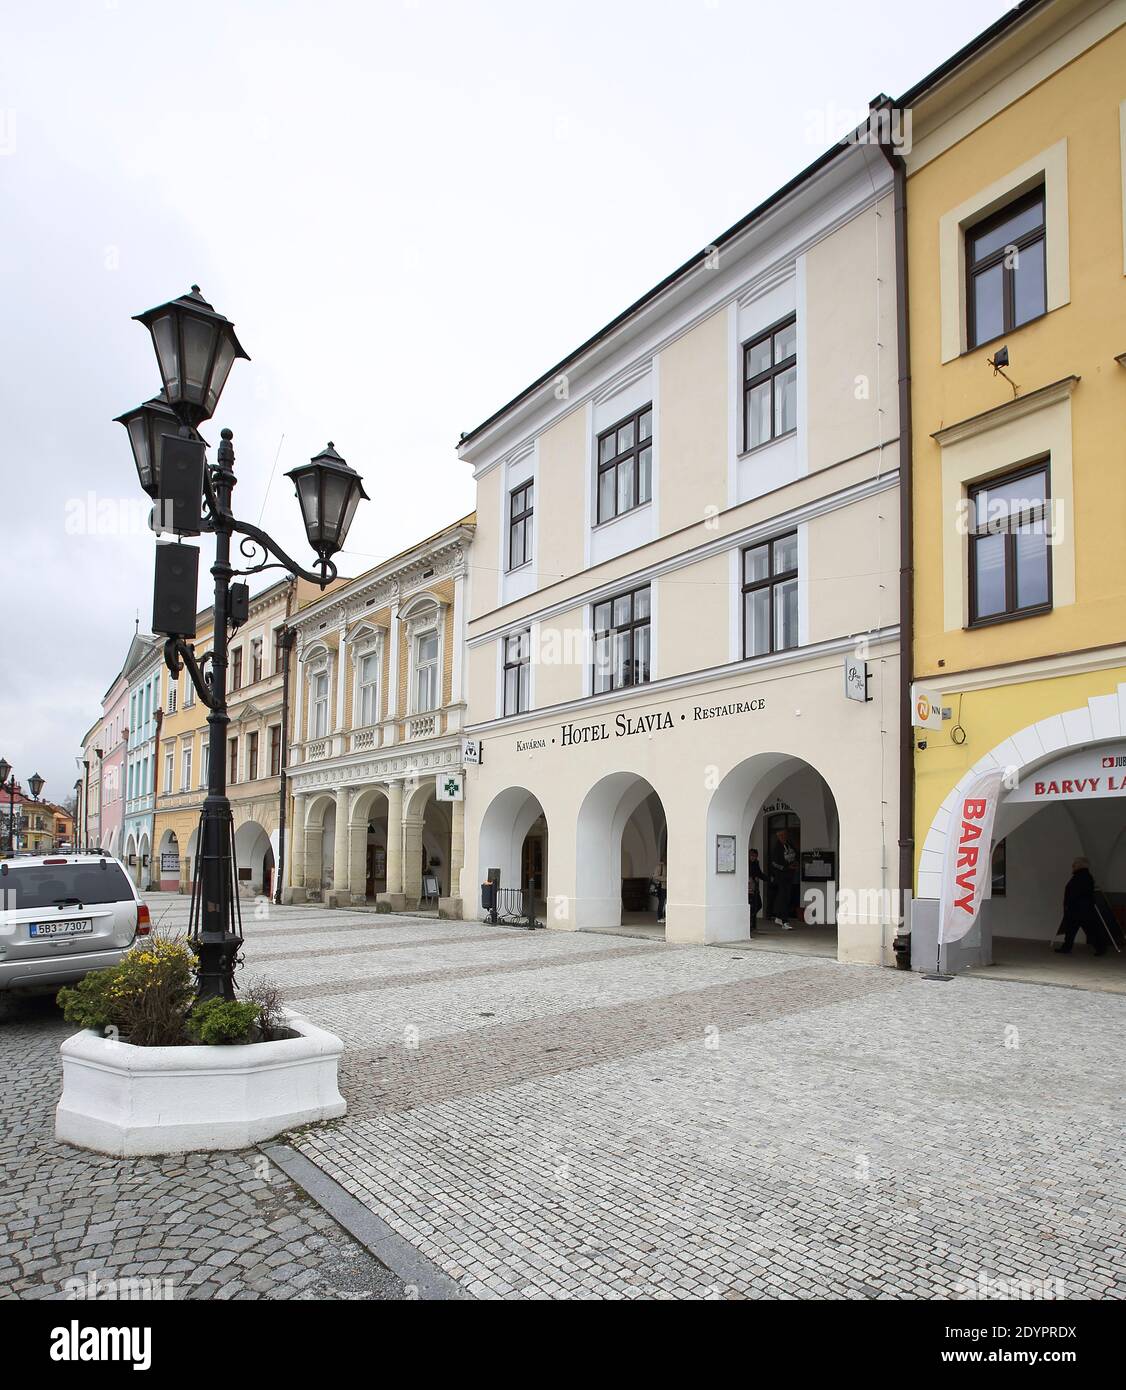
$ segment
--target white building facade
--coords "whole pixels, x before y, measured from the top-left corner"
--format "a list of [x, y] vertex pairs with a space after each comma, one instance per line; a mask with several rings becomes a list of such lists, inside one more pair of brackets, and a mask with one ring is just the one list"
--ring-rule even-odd
[[467, 605], [467, 555], [474, 528], [471, 515], [300, 609], [291, 619], [297, 654], [289, 780], [292, 834], [286, 899], [340, 906], [377, 902], [396, 909], [428, 907], [459, 917], [465, 827], [460, 772], [465, 707], [463, 659]]
[[[638, 925], [677, 942], [732, 942], [749, 936], [749, 851], [757, 850], [766, 875], [774, 845], [787, 845], [793, 880], [766, 885], [760, 926], [777, 912], [797, 933], [816, 930], [842, 960], [893, 963], [898, 807], [898, 442], [895, 254], [890, 166], [878, 148], [854, 143], [831, 153], [461, 441], [460, 456], [475, 469], [478, 508], [467, 629], [468, 726], [478, 761], [466, 767], [465, 909], [481, 916], [480, 886], [486, 875], [552, 929], [611, 930]], [[846, 697], [845, 661], [867, 686], [868, 700]]]

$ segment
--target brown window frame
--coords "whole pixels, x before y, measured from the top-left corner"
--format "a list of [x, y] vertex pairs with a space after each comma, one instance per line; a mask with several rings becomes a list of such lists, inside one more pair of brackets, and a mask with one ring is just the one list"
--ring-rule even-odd
[[247, 776], [246, 780], [251, 781], [258, 780], [258, 753], [259, 737], [258, 732], [251, 730], [247, 736], [248, 741], [247, 752]]
[[242, 647], [240, 646], [230, 651], [230, 670], [231, 676], [229, 688], [232, 694], [242, 689]]
[[[1046, 455], [1035, 461], [998, 473], [967, 486], [967, 497], [973, 522], [969, 530], [967, 556], [968, 566], [969, 610], [968, 629], [974, 629], [1051, 613], [1054, 604], [1052, 549], [1048, 527], [1048, 510], [1051, 500], [1051, 480], [1050, 457]], [[976, 497], [980, 492], [994, 490], [999, 484], [1016, 482], [1042, 473], [1044, 477], [1044, 503], [1018, 515], [1017, 525], [1038, 520], [1044, 523], [1046, 542], [1046, 560], [1047, 602], [1016, 607], [1016, 534], [1010, 517], [1003, 528], [988, 522], [981, 526], [976, 525]], [[977, 613], [977, 590], [975, 550], [977, 540], [999, 533], [1004, 535], [1005, 589], [1006, 607], [1002, 612], [979, 617]]]
[[239, 738], [235, 736], [228, 739], [228, 784], [233, 785], [238, 783], [238, 750]]
[[[518, 632], [506, 635], [503, 640], [502, 655], [502, 708], [504, 716], [523, 714], [530, 710], [530, 688], [531, 652], [530, 629], [524, 629]], [[509, 692], [508, 675], [510, 670], [516, 671], [516, 708], [510, 710], [508, 696]], [[514, 660], [511, 655], [514, 647], [517, 654]], [[522, 678], [526, 672], [526, 681]]]
[[[770, 638], [768, 652], [749, 654], [747, 644], [747, 611], [746, 594], [766, 588], [774, 589], [777, 585], [795, 580], [800, 584], [800, 564], [796, 562], [793, 570], [775, 571], [774, 564], [775, 544], [792, 537], [795, 542], [795, 555], [798, 550], [798, 531], [794, 529], [782, 532], [740, 548], [741, 651], [743, 660], [749, 660], [786, 651], [796, 650], [800, 644], [797, 640], [791, 646], [778, 646], [776, 639], [776, 606], [772, 592], [768, 606], [770, 626]], [[745, 581], [747, 554], [763, 548], [767, 550], [769, 567], [767, 576], [763, 579], [749, 582]]]
[[250, 644], [250, 683], [253, 684], [261, 681], [263, 677], [263, 638], [254, 638]]
[[[966, 286], [967, 352], [973, 351], [1045, 316], [1047, 312], [1047, 244], [1046, 227], [1047, 207], [1046, 186], [1042, 184], [1009, 202], [995, 212], [964, 230], [964, 251]], [[1041, 241], [1044, 246], [1044, 311], [1019, 322], [1015, 322], [1014, 267], [1004, 264], [1010, 246], [1020, 252]], [[998, 266], [1002, 266], [1002, 327], [1000, 333], [989, 338], [977, 339], [975, 279]], [[971, 247], [974, 241], [1036, 203], [1041, 202], [1043, 211], [1040, 224], [977, 262], [971, 262]]]
[[[652, 585], [647, 583], [617, 593], [605, 599], [600, 599], [592, 604], [591, 622], [594, 656], [592, 667], [591, 693], [597, 697], [621, 689], [628, 689], [651, 683], [652, 676]], [[643, 628], [649, 629], [649, 662], [644, 679], [627, 681], [620, 685], [614, 682], [613, 639], [619, 634], [628, 632], [630, 636], [630, 650], [626, 665], [628, 671], [636, 666], [637, 632]], [[603, 689], [598, 689], [599, 665], [597, 658], [597, 648], [600, 639], [608, 639], [610, 658], [606, 666], [606, 673], [609, 684]], [[622, 624], [614, 623], [614, 611], [617, 603], [626, 598], [630, 600], [630, 620]], [[643, 592], [649, 595], [648, 612], [641, 618], [636, 617], [636, 598]], [[598, 628], [596, 618], [597, 612], [604, 604], [609, 608], [610, 622], [608, 627]]]
[[281, 724], [274, 724], [269, 726], [269, 757], [270, 775], [274, 777], [279, 776], [281, 771]]
[[[749, 453], [796, 433], [797, 423], [790, 429], [778, 432], [776, 417], [776, 392], [774, 386], [774, 379], [798, 364], [797, 338], [795, 333], [795, 349], [793, 354], [779, 361], [774, 360], [774, 336], [783, 329], [792, 325], [796, 327], [796, 312], [785, 316], [743, 343], [741, 356], [743, 385], [742, 394], [742, 453]], [[771, 407], [771, 432], [769, 438], [752, 445], [749, 439], [748, 422], [748, 399], [752, 391], [768, 381], [771, 383], [770, 395]], [[767, 340], [771, 346], [771, 366], [748, 379], [747, 368], [750, 352]]]
[[[595, 508], [596, 524], [600, 525], [627, 514], [652, 501], [652, 462], [654, 450], [653, 419], [654, 413], [652, 399], [638, 409], [624, 416], [611, 426], [597, 433], [595, 440], [596, 477], [595, 482]], [[632, 499], [626, 508], [618, 509], [618, 471], [631, 460], [633, 464], [633, 478]], [[631, 423], [634, 428], [632, 445], [602, 460], [602, 442], [614, 435], [616, 448], [618, 431]], [[614, 511], [609, 515], [602, 515], [602, 476], [612, 471], [614, 475]], [[646, 448], [650, 451], [649, 496], [640, 497], [640, 455]], [[649, 416], [649, 434], [641, 438], [641, 419]]]
[[[533, 555], [534, 479], [530, 479], [510, 491], [509, 498], [508, 543], [508, 570], [513, 571], [531, 562]], [[517, 524], [524, 522], [522, 533], [522, 558], [517, 558], [514, 552]]]

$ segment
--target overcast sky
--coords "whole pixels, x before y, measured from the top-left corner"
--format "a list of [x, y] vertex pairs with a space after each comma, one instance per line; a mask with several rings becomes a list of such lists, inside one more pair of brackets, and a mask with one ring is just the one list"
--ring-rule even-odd
[[5, 331], [0, 335], [1, 535], [5, 579], [0, 657], [0, 750], [23, 780], [37, 770], [60, 801], [75, 782], [74, 756], [124, 658], [138, 611], [143, 632], [151, 619], [152, 548], [124, 430], [111, 420], [160, 388], [148, 334], [130, 316], [198, 285], [231, 320], [253, 361], [236, 365], [207, 438], [235, 430], [238, 511], [308, 559], [291, 486], [281, 475], [332, 440], [367, 483], [340, 569], [354, 574], [473, 508], [470, 470], [455, 457], [456, 440], [795, 173], [858, 119], [876, 92], [900, 93], [1005, 11], [1001, 3], [752, 3], [748, 0], [573, 0], [565, 5], [502, 0], [318, 0], [318, 4], [137, 0], [4, 0], [0, 7], [0, 256]]

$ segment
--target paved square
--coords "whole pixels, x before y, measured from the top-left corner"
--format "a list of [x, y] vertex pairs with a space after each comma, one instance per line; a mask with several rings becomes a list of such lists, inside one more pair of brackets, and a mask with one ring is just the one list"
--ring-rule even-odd
[[[356, 911], [269, 907], [262, 916], [246, 911], [246, 974], [278, 979], [293, 1007], [345, 1038], [345, 1118], [290, 1137], [294, 1146], [472, 1296], [513, 1298], [1122, 1297], [1124, 1268], [1118, 1089], [1126, 1003], [1112, 995], [975, 979], [936, 984], [905, 974], [792, 955], [680, 946], [591, 934], [535, 932]], [[70, 1214], [63, 1183], [27, 1181], [28, 1164], [48, 1154], [68, 1183], [113, 1163], [52, 1146], [40, 1115], [37, 1132], [6, 1134], [32, 1226], [12, 1230], [0, 1250], [0, 1285], [45, 1206], [69, 1228], [93, 1218]], [[203, 1173], [235, 1169], [241, 1194], [254, 1153], [205, 1162], [201, 1156], [136, 1164], [138, 1185], [187, 1180], [187, 1202]], [[295, 1258], [274, 1263], [308, 1288], [242, 1285], [227, 1296], [311, 1296], [330, 1291]], [[5, 1101], [9, 1118], [54, 1105], [49, 1072], [37, 1071]], [[153, 895], [154, 919], [182, 926], [187, 901]], [[315, 1229], [317, 1209], [292, 1186], [274, 1193]], [[337, 1262], [370, 1258], [326, 1223]], [[0, 1031], [8, 1072], [22, 1077], [10, 1020]], [[52, 1252], [52, 1265], [19, 1269], [23, 1288], [66, 1267]], [[104, 1262], [120, 1237], [101, 1234], [88, 1253]], [[114, 1208], [115, 1169], [93, 1203]], [[215, 1281], [206, 1273], [192, 1287], [206, 1296]], [[215, 1260], [194, 1246], [184, 1259]], [[53, 1021], [52, 1048], [67, 1030]]]
[[913, 975], [782, 954], [667, 945], [602, 935], [538, 932], [306, 908], [271, 911], [269, 921], [246, 923], [248, 970], [281, 979], [293, 1004], [348, 1043], [342, 1083], [351, 1110], [342, 1120], [297, 1137], [298, 1148], [469, 1292], [484, 1297], [791, 1297], [1122, 1296], [1124, 1264], [1117, 1095], [1126, 1005], [1112, 995], [980, 980], [933, 983]]

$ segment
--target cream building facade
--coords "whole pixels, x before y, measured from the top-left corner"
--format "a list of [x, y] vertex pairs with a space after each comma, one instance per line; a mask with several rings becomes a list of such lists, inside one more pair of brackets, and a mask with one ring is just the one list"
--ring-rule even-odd
[[[765, 917], [826, 917], [817, 937], [846, 960], [893, 963], [898, 797], [898, 434], [895, 255], [890, 163], [876, 146], [858, 142], [837, 147], [461, 441], [460, 456], [474, 468], [478, 504], [467, 634], [469, 764], [466, 769], [465, 908], [482, 916], [480, 886], [487, 874], [514, 903], [558, 930], [645, 928], [675, 941], [718, 942], [747, 939], [750, 849], [768, 866], [775, 844], [791, 851], [764, 903]], [[867, 679], [868, 700], [846, 698], [846, 659]], [[804, 923], [778, 940], [794, 942], [813, 927]]]
[[290, 770], [292, 843], [287, 899], [339, 906], [375, 901], [399, 908], [432, 904], [447, 916], [460, 916], [460, 885], [464, 846], [464, 809], [460, 781], [464, 711], [463, 655], [467, 609], [467, 555], [475, 524], [471, 515], [298, 610], [293, 619], [297, 659]]

